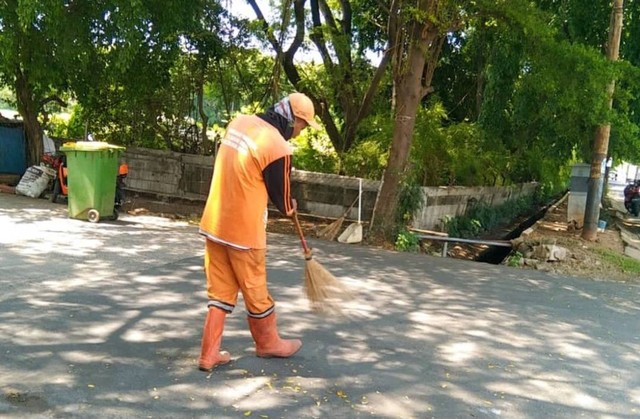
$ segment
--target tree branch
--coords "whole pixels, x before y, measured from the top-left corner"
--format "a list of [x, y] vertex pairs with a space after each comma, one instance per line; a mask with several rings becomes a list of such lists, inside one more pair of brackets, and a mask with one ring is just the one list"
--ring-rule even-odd
[[310, 35], [310, 38], [318, 50], [325, 66], [330, 74], [331, 73], [335, 65], [332, 60], [329, 52], [326, 46], [326, 43], [322, 29], [322, 21], [321, 23], [318, 0], [311, 0], [310, 4], [313, 30]]
[[267, 38], [277, 52], [281, 52], [282, 50], [280, 45], [269, 29], [269, 25], [260, 9], [255, 0], [247, 0], [247, 1], [254, 11], [255, 15], [256, 13], [257, 20], [261, 22], [264, 31]]
[[47, 104], [51, 102], [55, 102], [56, 103], [62, 107], [66, 107], [69, 105], [64, 101], [57, 95], [53, 95], [48, 97], [44, 98], [40, 101], [39, 108], [41, 109]]

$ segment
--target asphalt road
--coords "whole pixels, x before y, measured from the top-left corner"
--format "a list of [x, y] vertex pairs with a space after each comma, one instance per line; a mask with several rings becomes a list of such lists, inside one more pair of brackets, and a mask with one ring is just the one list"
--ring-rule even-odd
[[356, 292], [343, 317], [321, 317], [310, 310], [302, 292], [303, 261], [295, 236], [269, 235], [268, 264], [271, 290], [276, 300], [281, 335], [302, 337], [304, 346], [293, 359], [256, 359], [242, 305], [228, 318], [222, 347], [232, 353], [232, 362], [209, 374], [198, 371], [196, 366], [206, 301], [202, 267], [203, 243], [194, 226], [150, 216], [123, 216], [116, 222], [91, 223], [67, 218], [65, 206], [0, 192], [0, 416], [4, 418], [408, 418], [640, 418], [640, 285], [550, 276], [541, 272], [312, 240], [317, 260]]

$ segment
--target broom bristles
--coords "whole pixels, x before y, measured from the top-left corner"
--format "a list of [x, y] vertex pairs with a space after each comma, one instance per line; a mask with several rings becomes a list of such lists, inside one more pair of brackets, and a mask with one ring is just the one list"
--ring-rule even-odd
[[344, 221], [344, 217], [340, 217], [333, 222], [322, 229], [317, 235], [320, 238], [326, 239], [332, 241], [334, 240], [338, 233]]
[[305, 290], [313, 309], [317, 311], [333, 312], [337, 312], [341, 311], [343, 301], [349, 298], [350, 293], [347, 287], [339, 281], [327, 270], [318, 262], [311, 258], [305, 261]]
[[333, 241], [337, 235], [339, 233], [343, 223], [351, 210], [359, 199], [359, 196], [354, 199], [354, 200], [347, 210], [345, 211], [343, 215], [325, 227], [317, 233], [317, 237], [327, 239]]

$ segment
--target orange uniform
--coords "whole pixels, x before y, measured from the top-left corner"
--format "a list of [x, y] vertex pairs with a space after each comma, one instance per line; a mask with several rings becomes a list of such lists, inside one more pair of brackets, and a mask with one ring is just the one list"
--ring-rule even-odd
[[314, 120], [314, 106], [310, 98], [301, 93], [292, 93], [262, 114], [252, 116], [242, 115], [230, 122], [216, 157], [210, 191], [200, 224], [200, 233], [206, 236], [205, 259], [205, 271], [207, 280], [208, 310], [203, 332], [201, 354], [197, 364], [200, 370], [207, 371], [230, 361], [230, 354], [220, 349], [226, 314], [232, 312], [237, 302], [238, 292], [242, 291], [248, 315], [249, 328], [256, 345], [256, 355], [260, 357], [290, 357], [300, 349], [302, 342], [298, 339], [281, 339], [277, 330], [275, 305], [267, 287], [266, 262], [266, 238], [267, 204], [269, 200], [284, 214], [293, 215], [295, 206], [290, 194], [291, 150], [286, 140], [296, 137], [306, 126], [319, 127]]
[[205, 261], [209, 305], [231, 312], [236, 305], [238, 290], [242, 290], [246, 306], [250, 316], [261, 317], [269, 315], [273, 311], [274, 303], [267, 290], [265, 261], [267, 204], [269, 197], [284, 214], [290, 214], [293, 210], [290, 192], [291, 147], [274, 126], [257, 116], [240, 115], [230, 123], [217, 154], [210, 191], [200, 225], [200, 232], [207, 237]]

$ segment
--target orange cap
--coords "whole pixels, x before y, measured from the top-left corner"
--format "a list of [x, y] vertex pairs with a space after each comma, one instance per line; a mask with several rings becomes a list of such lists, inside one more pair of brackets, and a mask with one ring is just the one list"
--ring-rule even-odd
[[304, 120], [312, 127], [316, 129], [321, 129], [320, 125], [314, 120], [315, 114], [314, 107], [312, 101], [305, 95], [301, 93], [292, 93], [288, 96], [292, 111], [295, 116]]
[[127, 175], [128, 173], [128, 165], [125, 163], [124, 163], [119, 166], [119, 175]]

